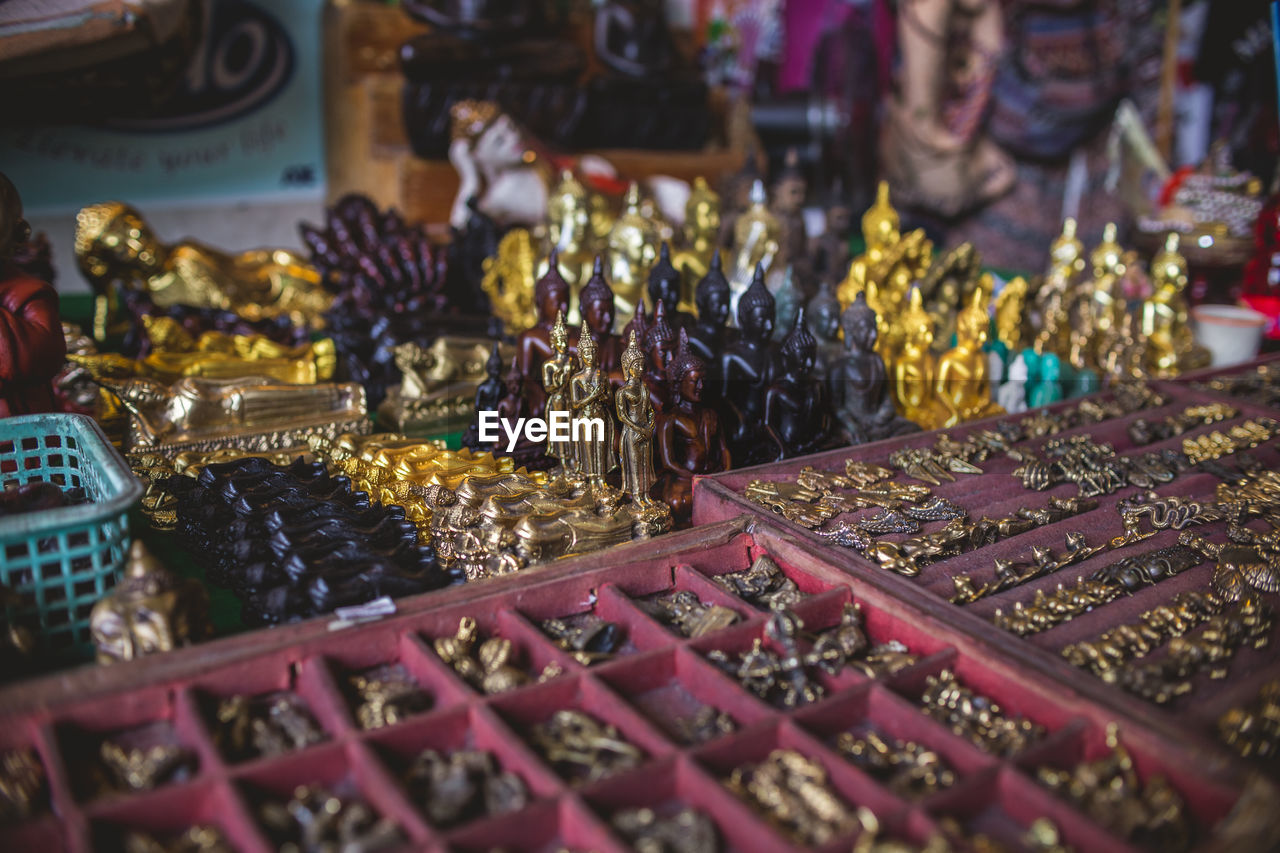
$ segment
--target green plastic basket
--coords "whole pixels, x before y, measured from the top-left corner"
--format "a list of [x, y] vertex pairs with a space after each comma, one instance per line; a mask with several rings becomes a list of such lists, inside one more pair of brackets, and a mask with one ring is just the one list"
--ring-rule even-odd
[[128, 513], [143, 495], [143, 486], [91, 417], [69, 414], [43, 414], [0, 419], [0, 484], [4, 487], [40, 480], [52, 482], [63, 488], [82, 487], [92, 503], [0, 518], [0, 581], [20, 596], [23, 603], [6, 609], [11, 620], [38, 629], [38, 650], [42, 655], [81, 659], [90, 655], [89, 614], [95, 602], [114, 586], [130, 544]]

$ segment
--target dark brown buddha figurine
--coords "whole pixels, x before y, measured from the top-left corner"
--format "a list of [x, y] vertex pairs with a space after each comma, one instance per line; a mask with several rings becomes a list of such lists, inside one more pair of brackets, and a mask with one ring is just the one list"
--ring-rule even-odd
[[719, 419], [715, 411], [702, 403], [706, 372], [706, 364], [692, 352], [686, 331], [680, 330], [679, 345], [667, 368], [668, 404], [657, 418], [657, 453], [659, 469], [658, 492], [661, 498], [671, 509], [676, 524], [687, 525], [691, 518], [693, 477], [727, 470], [731, 465], [730, 453], [722, 438]]
[[768, 459], [766, 444], [761, 441], [765, 393], [779, 370], [777, 352], [770, 342], [775, 322], [775, 300], [765, 285], [763, 264], [757, 264], [752, 283], [739, 299], [737, 314], [741, 337], [726, 348], [720, 358], [722, 411], [733, 412], [733, 423], [726, 425], [729, 435], [729, 445], [740, 464], [751, 464]]
[[672, 263], [668, 243], [662, 242], [659, 259], [650, 270], [648, 281], [648, 289], [649, 303], [656, 307], [660, 301], [667, 306], [667, 320], [672, 329], [689, 328], [694, 318], [678, 309], [682, 287], [682, 274]]
[[707, 273], [698, 284], [695, 291], [695, 303], [698, 313], [697, 319], [689, 334], [690, 343], [695, 353], [707, 363], [716, 363], [725, 344], [726, 326], [729, 315], [731, 300], [731, 290], [722, 270], [720, 250], [716, 249]]
[[868, 306], [864, 292], [859, 292], [842, 316], [846, 354], [828, 373], [828, 386], [831, 396], [831, 406], [841, 427], [853, 443], [873, 441], [917, 431], [919, 427], [897, 413], [891, 394], [887, 370], [882, 357], [875, 350], [878, 334], [875, 311]]
[[[551, 331], [559, 314], [568, 315], [570, 288], [559, 272], [557, 251], [552, 249], [548, 262], [548, 271], [535, 283], [534, 298], [538, 313], [538, 321], [536, 325], [520, 333], [517, 340], [516, 363], [522, 377], [540, 379], [542, 364], [554, 355], [551, 340]], [[531, 416], [541, 416], [545, 407], [545, 395], [539, 381], [527, 383]], [[571, 338], [570, 351], [574, 351], [575, 343]]]
[[591, 277], [579, 295], [579, 310], [584, 322], [579, 334], [590, 334], [596, 345], [598, 362], [601, 371], [611, 376], [619, 373], [621, 348], [619, 339], [613, 333], [615, 315], [614, 294], [604, 277], [602, 259], [597, 255]]
[[646, 310], [645, 303], [642, 301], [637, 304], [636, 312], [623, 329], [622, 340], [630, 340], [631, 333], [635, 334], [637, 342], [642, 345], [646, 341], [651, 321]]
[[674, 353], [676, 342], [676, 337], [670, 325], [667, 321], [665, 303], [659, 300], [655, 312], [655, 319], [648, 331], [644, 344], [647, 356], [644, 383], [649, 391], [651, 401], [656, 410], [661, 410], [665, 404], [667, 387], [667, 368]]
[[801, 307], [794, 326], [781, 346], [781, 371], [765, 394], [765, 431], [777, 449], [778, 459], [807, 455], [820, 449], [830, 433], [830, 415], [826, 391], [815, 375], [817, 342], [808, 329], [805, 320], [805, 310]]

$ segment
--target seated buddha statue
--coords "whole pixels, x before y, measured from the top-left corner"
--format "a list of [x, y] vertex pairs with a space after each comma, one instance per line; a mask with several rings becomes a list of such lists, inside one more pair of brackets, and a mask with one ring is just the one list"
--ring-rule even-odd
[[332, 304], [332, 297], [322, 288], [320, 271], [299, 256], [285, 249], [260, 249], [231, 254], [189, 240], [167, 246], [159, 241], [137, 210], [123, 203], [110, 202], [83, 208], [77, 216], [75, 248], [80, 268], [98, 295], [98, 303], [105, 305], [111, 284], [118, 281], [132, 287], [146, 290], [153, 302], [162, 307], [181, 305], [229, 310], [250, 321], [286, 316], [296, 325], [318, 329], [324, 326], [323, 314]]
[[781, 346], [780, 371], [766, 391], [764, 410], [764, 433], [776, 447], [778, 459], [807, 455], [820, 449], [828, 437], [830, 428], [830, 409], [827, 403], [825, 386], [816, 378], [817, 342], [807, 328], [804, 308], [800, 308], [793, 327]]
[[970, 304], [960, 311], [956, 320], [956, 345], [942, 355], [938, 361], [935, 383], [937, 397], [950, 413], [941, 426], [952, 427], [963, 422], [1002, 413], [1002, 409], [991, 401], [991, 387], [988, 375], [988, 359], [982, 348], [988, 336], [989, 321], [987, 307], [989, 297], [981, 287], [974, 291]]
[[624, 326], [634, 313], [638, 302], [644, 299], [650, 270], [658, 259], [660, 236], [652, 220], [642, 212], [639, 185], [632, 182], [624, 199], [622, 212], [614, 224], [607, 238], [608, 277], [615, 296], [615, 313]]
[[895, 401], [903, 415], [924, 429], [936, 428], [947, 421], [951, 414], [945, 404], [937, 398], [935, 358], [931, 352], [933, 338], [932, 319], [924, 309], [919, 289], [913, 287], [908, 302], [908, 308], [897, 324], [905, 331], [901, 349], [893, 360], [893, 388]]
[[672, 263], [682, 275], [682, 289], [678, 310], [690, 314], [696, 314], [696, 301], [695, 286], [708, 272], [712, 258], [716, 251], [721, 221], [719, 196], [709, 186], [704, 177], [695, 178], [690, 196], [686, 204], [686, 214], [682, 232], [683, 236], [683, 247], [673, 254]]
[[655, 442], [658, 472], [657, 487], [659, 498], [670, 507], [673, 519], [677, 524], [689, 524], [692, 508], [692, 482], [695, 475], [710, 474], [729, 469], [731, 462], [729, 450], [723, 439], [719, 419], [714, 409], [703, 405], [702, 399], [706, 377], [706, 365], [692, 352], [686, 330], [680, 330], [677, 350], [668, 367], [667, 405], [657, 416]]
[[831, 406], [845, 432], [853, 443], [858, 444], [915, 432], [919, 427], [901, 416], [896, 409], [884, 360], [876, 350], [878, 330], [877, 319], [866, 298], [866, 293], [859, 293], [841, 317], [846, 354], [831, 366], [828, 376], [828, 389], [831, 396]]
[[[592, 200], [600, 197], [589, 192], [570, 169], [562, 170], [559, 183], [552, 189], [548, 201], [547, 243], [558, 259], [558, 272], [569, 285], [574, 297], [590, 276], [597, 244], [592, 228]], [[577, 323], [577, 316], [567, 316], [568, 323]], [[546, 271], [539, 268], [539, 275]]]
[[[866, 247], [865, 252], [850, 262], [846, 276], [836, 288], [841, 306], [847, 308], [858, 292], [866, 290], [873, 281], [884, 298], [889, 296], [887, 276], [899, 264], [890, 262], [889, 253], [902, 239], [899, 215], [890, 202], [889, 185], [883, 181], [878, 185], [876, 201], [864, 214], [860, 223]], [[910, 233], [918, 244], [916, 252], [920, 257], [900, 274], [899, 278], [913, 281], [921, 277], [928, 268], [931, 257], [932, 245], [924, 236], [922, 229]], [[868, 300], [879, 316], [885, 313], [884, 309], [896, 307], [888, 304], [877, 306], [869, 295]], [[904, 287], [900, 295], [905, 300], [906, 292]]]
[[731, 318], [736, 318], [738, 301], [751, 285], [757, 270], [762, 269], [767, 275], [781, 249], [781, 225], [767, 206], [767, 195], [762, 181], [758, 180], [753, 184], [749, 198], [750, 205], [737, 219], [734, 225], [732, 251], [733, 263], [728, 275], [731, 294]]
[[119, 383], [103, 381], [130, 413], [137, 444], [146, 445], [174, 441], [193, 440], [247, 430], [267, 430], [314, 423], [362, 419], [367, 413], [364, 388], [356, 383], [319, 384], [308, 386], [282, 384], [260, 375], [229, 379], [183, 378], [168, 386], [147, 378], [132, 378]]

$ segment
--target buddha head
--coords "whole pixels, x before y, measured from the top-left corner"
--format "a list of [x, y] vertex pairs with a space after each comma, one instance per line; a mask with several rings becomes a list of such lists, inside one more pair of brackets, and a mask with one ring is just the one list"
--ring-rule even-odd
[[628, 344], [621, 357], [621, 363], [624, 377], [627, 383], [633, 385], [637, 384], [644, 372], [645, 362], [645, 354], [638, 344], [636, 334], [633, 330], [629, 336]]
[[550, 342], [555, 352], [559, 356], [563, 356], [567, 351], [568, 339], [567, 328], [564, 319], [564, 311], [558, 311], [555, 322], [551, 330], [550, 337]]
[[592, 336], [601, 337], [613, 334], [615, 315], [614, 294], [604, 276], [602, 257], [596, 256], [592, 274], [587, 283], [579, 294], [579, 310]]
[[591, 221], [591, 212], [587, 191], [569, 168], [561, 172], [560, 181], [552, 190], [547, 203], [549, 237], [553, 246], [567, 253], [589, 249]]
[[166, 651], [203, 639], [209, 634], [208, 597], [202, 585], [194, 579], [175, 577], [160, 564], [140, 541], [133, 541], [121, 580], [113, 591], [95, 605], [91, 613], [90, 625], [99, 664], [108, 664]]
[[859, 292], [842, 315], [841, 322], [844, 334], [846, 348], [868, 354], [874, 350], [878, 337], [877, 315], [868, 303], [865, 292]]
[[721, 226], [720, 207], [720, 198], [709, 186], [704, 177], [698, 176], [694, 181], [692, 190], [685, 209], [686, 215], [683, 233], [685, 244], [692, 247], [707, 245], [715, 240]]
[[695, 290], [695, 303], [698, 311], [699, 325], [722, 328], [728, 320], [731, 303], [731, 290], [722, 268], [720, 250], [716, 249], [707, 273], [698, 284]]
[[[818, 293], [808, 303], [806, 312], [814, 335], [823, 343], [830, 343], [835, 341], [839, 333], [841, 318], [839, 301], [829, 281], [821, 282]], [[862, 298], [865, 305], [865, 295], [859, 294]]]
[[535, 282], [534, 299], [538, 309], [540, 322], [550, 324], [558, 314], [567, 313], [569, 308], [570, 288], [560, 272], [558, 262], [558, 249], [553, 248], [548, 259], [548, 268], [545, 274]]
[[900, 220], [897, 212], [889, 202], [889, 184], [885, 181], [881, 181], [878, 186], [876, 201], [862, 216], [862, 230], [868, 250], [886, 250], [900, 239]]
[[737, 318], [744, 340], [767, 341], [772, 334], [776, 318], [776, 304], [774, 298], [765, 285], [763, 264], [756, 265], [751, 285], [741, 295], [737, 308]]
[[590, 372], [596, 371], [597, 363], [597, 347], [591, 335], [582, 335], [578, 347], [578, 355], [583, 371]]
[[696, 403], [702, 401], [706, 370], [704, 362], [694, 354], [690, 348], [687, 332], [681, 328], [677, 349], [667, 366], [668, 385], [671, 391], [673, 403], [677, 405], [683, 402]]
[[778, 212], [789, 215], [799, 213], [803, 207], [807, 191], [807, 183], [799, 165], [798, 151], [794, 148], [789, 148], [786, 153], [783, 167], [773, 185], [773, 206]]
[[795, 323], [782, 345], [781, 352], [785, 371], [800, 378], [809, 375], [816, 365], [817, 341], [810, 332], [805, 321], [805, 310], [802, 306], [798, 312]]
[[91, 284], [98, 288], [104, 287], [122, 274], [150, 277], [162, 271], [166, 251], [136, 209], [119, 202], [108, 202], [83, 208], [77, 215], [75, 250], [80, 268]]
[[671, 262], [669, 245], [664, 241], [661, 245], [659, 259], [650, 270], [648, 278], [648, 293], [651, 303], [656, 306], [660, 301], [673, 309], [678, 305], [682, 286], [682, 275]]
[[666, 320], [665, 309], [665, 303], [658, 301], [654, 320], [647, 333], [645, 343], [652, 364], [655, 370], [664, 371], [672, 358], [676, 339], [671, 327]]
[[451, 134], [453, 141], [450, 151], [451, 155], [461, 151], [458, 142], [465, 142], [466, 153], [482, 170], [491, 174], [520, 165], [524, 162], [526, 148], [522, 132], [513, 120], [495, 102], [465, 100], [457, 102], [451, 109]]

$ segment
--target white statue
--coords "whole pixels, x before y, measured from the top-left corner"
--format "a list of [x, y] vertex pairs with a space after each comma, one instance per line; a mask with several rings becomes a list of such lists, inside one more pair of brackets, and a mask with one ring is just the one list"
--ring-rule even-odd
[[998, 404], [1011, 414], [1025, 412], [1028, 408], [1026, 396], [1026, 384], [1029, 375], [1028, 368], [1023, 356], [1019, 353], [1009, 365], [1005, 382], [998, 387], [996, 395]]

